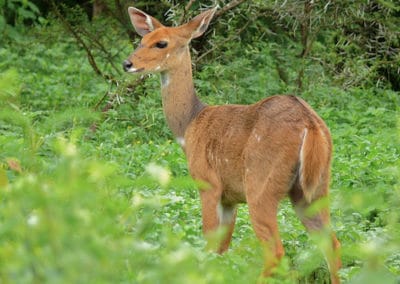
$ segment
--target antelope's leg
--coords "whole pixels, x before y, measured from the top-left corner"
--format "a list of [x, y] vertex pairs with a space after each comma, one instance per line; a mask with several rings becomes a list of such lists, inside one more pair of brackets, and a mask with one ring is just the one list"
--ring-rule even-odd
[[222, 240], [219, 247], [218, 252], [218, 253], [222, 253], [228, 250], [231, 241], [236, 219], [237, 209], [235, 205], [225, 205], [220, 203], [218, 209], [217, 207], [219, 222], [219, 226], [221, 227], [225, 230], [223, 239]]
[[305, 227], [310, 234], [317, 234], [322, 237], [329, 238], [329, 242], [321, 247], [326, 259], [330, 273], [330, 275], [332, 284], [339, 284], [340, 280], [338, 273], [341, 266], [340, 253], [340, 243], [337, 239], [335, 233], [331, 231], [330, 216], [329, 208], [325, 205], [316, 212], [310, 213], [307, 209], [322, 198], [327, 198], [328, 194], [328, 182], [326, 182], [321, 184], [322, 190], [320, 190], [320, 195], [315, 201], [308, 203], [304, 198], [302, 189], [298, 183], [294, 185], [289, 195], [296, 212]]
[[[202, 210], [203, 228], [203, 232], [209, 243], [207, 247], [212, 248], [217, 251], [215, 252], [221, 253], [225, 252], [228, 248], [231, 240], [234, 228], [236, 216], [236, 207], [221, 204], [220, 195], [216, 190], [212, 189], [208, 189], [200, 192]], [[223, 237], [218, 237], [216, 234], [220, 228], [225, 229]]]
[[279, 234], [277, 219], [277, 212], [279, 200], [276, 196], [272, 195], [270, 189], [267, 184], [267, 188], [262, 188], [259, 194], [248, 194], [247, 197], [251, 221], [257, 236], [262, 242], [264, 246], [264, 268], [263, 275], [267, 277], [273, 273], [273, 269], [277, 266], [280, 260], [284, 255], [284, 249]]

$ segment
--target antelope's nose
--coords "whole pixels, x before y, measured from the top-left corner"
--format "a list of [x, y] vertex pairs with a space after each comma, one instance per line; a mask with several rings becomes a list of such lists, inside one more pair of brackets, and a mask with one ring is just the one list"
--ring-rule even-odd
[[130, 62], [132, 61], [126, 60], [123, 62], [123, 67], [124, 71], [128, 71], [132, 66], [133, 64]]

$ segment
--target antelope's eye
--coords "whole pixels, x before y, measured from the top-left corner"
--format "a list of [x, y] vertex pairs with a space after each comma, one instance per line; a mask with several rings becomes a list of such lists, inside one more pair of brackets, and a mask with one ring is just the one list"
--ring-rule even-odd
[[154, 45], [158, 48], [162, 49], [168, 46], [168, 42], [164, 41], [160, 41], [158, 42]]

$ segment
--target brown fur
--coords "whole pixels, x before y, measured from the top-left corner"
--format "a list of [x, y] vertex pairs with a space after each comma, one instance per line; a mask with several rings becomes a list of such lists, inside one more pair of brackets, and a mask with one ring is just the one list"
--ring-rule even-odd
[[[207, 106], [201, 103], [195, 94], [192, 77], [191, 61], [188, 45], [192, 38], [200, 36], [206, 29], [215, 11], [211, 10], [204, 12], [185, 25], [174, 28], [163, 27], [158, 21], [146, 26], [153, 18], [137, 9], [130, 8], [131, 21], [144, 36], [140, 46], [130, 57], [124, 68], [130, 72], [161, 72], [163, 107], [168, 125], [181, 143], [187, 157], [190, 172], [193, 178], [206, 182], [209, 186], [200, 191], [202, 206], [203, 230], [206, 235], [223, 226], [227, 226], [227, 233], [217, 249], [221, 253], [228, 249], [234, 227], [237, 204], [248, 202], [251, 221], [257, 236], [264, 244], [266, 249], [264, 275], [270, 275], [285, 251], [280, 240], [276, 216], [279, 202], [288, 194], [304, 226], [310, 231], [322, 232], [330, 227], [329, 208], [323, 208], [312, 217], [307, 214], [307, 208], [316, 201], [328, 196], [328, 192], [332, 144], [329, 130], [323, 121], [308, 104], [301, 99], [293, 96], [273, 96], [251, 105], [237, 105]], [[332, 283], [339, 283], [338, 270], [340, 266], [339, 250], [340, 244], [331, 231], [332, 246], [325, 251], [331, 275]], [[161, 49], [154, 46], [162, 40], [169, 45]]]

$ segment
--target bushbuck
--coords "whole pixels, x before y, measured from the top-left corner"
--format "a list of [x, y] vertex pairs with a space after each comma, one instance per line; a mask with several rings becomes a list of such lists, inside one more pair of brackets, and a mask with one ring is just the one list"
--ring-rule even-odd
[[133, 26], [138, 34], [143, 37], [139, 46], [123, 63], [124, 71], [131, 73], [159, 73], [161, 77], [161, 90], [163, 109], [168, 125], [187, 156], [189, 171], [193, 178], [208, 185], [200, 189], [200, 194], [202, 209], [203, 231], [206, 236], [220, 228], [225, 228], [224, 237], [219, 241], [217, 250], [220, 254], [227, 250], [231, 240], [235, 222], [237, 203], [247, 203], [254, 231], [265, 247], [265, 261], [263, 275], [269, 276], [284, 254], [284, 249], [278, 232], [277, 213], [279, 201], [288, 195], [297, 214], [309, 232], [329, 232], [325, 234], [329, 239], [329, 245], [323, 249], [330, 272], [332, 283], [341, 283], [337, 273], [340, 267], [339, 242], [330, 228], [330, 214], [327, 206], [317, 206], [317, 212], [310, 215], [307, 210], [312, 205], [328, 196], [332, 150], [332, 145], [330, 133], [325, 123], [307, 103], [299, 97], [287, 95], [278, 95], [266, 98], [251, 105], [233, 105], [209, 106], [200, 101], [196, 95], [192, 75], [192, 68], [189, 44], [192, 39], [199, 37], [205, 32], [217, 8], [204, 11], [187, 23], [177, 27], [166, 27], [153, 17], [138, 9], [130, 7], [128, 11]]

